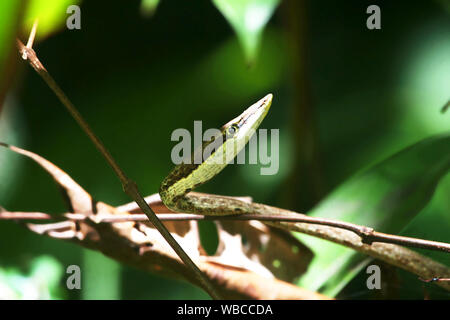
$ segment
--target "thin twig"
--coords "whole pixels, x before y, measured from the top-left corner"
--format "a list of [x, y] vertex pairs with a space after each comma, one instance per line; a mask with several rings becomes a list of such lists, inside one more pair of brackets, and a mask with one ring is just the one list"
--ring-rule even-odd
[[214, 299], [221, 299], [215, 289], [208, 279], [203, 273], [195, 264], [173, 237], [167, 229], [157, 217], [153, 211], [145, 201], [139, 191], [136, 183], [127, 177], [123, 170], [119, 166], [101, 141], [96, 135], [69, 99], [48, 72], [38, 58], [34, 50], [25, 46], [18, 38], [17, 45], [21, 55], [43, 79], [49, 87], [56, 95], [72, 116], [77, 122], [81, 128], [88, 136], [98, 150], [104, 157], [120, 180], [124, 191], [135, 201], [150, 221], [161, 234], [181, 259], [192, 271], [196, 276], [200, 284], [209, 295]]
[[419, 277], [419, 281], [420, 279], [421, 281], [429, 283], [434, 282], [450, 282], [450, 278], [434, 277], [435, 278], [425, 279]]
[[[37, 30], [38, 23], [38, 19], [36, 19], [33, 24], [32, 29], [29, 36], [26, 46], [28, 49], [32, 49], [33, 45]], [[25, 60], [26, 60], [26, 57], [21, 57]]]
[[[396, 244], [408, 247], [420, 248], [450, 253], [450, 244], [446, 243], [388, 234], [375, 231], [371, 228], [350, 223], [327, 219], [299, 215], [295, 216], [291, 215], [273, 215], [253, 214], [222, 216], [207, 216], [194, 214], [174, 213], [156, 214], [160, 221], [219, 220], [229, 220], [242, 221], [255, 220], [262, 221], [304, 223], [322, 225], [339, 228], [351, 231], [355, 233], [362, 238], [362, 242], [368, 244], [376, 242]], [[132, 221], [147, 221], [147, 216], [144, 214], [127, 214], [115, 215], [89, 216], [78, 213], [67, 213], [62, 216], [73, 221], [85, 220], [90, 218], [98, 223], [112, 223]], [[35, 212], [6, 212], [0, 212], [0, 220], [48, 220], [55, 219], [55, 217], [45, 213]]]

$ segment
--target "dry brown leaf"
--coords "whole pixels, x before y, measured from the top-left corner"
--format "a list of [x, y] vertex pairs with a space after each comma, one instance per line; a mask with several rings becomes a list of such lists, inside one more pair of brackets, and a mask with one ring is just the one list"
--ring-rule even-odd
[[[191, 228], [195, 233], [196, 237], [190, 239], [190, 245], [199, 247], [202, 257], [206, 261], [231, 267], [251, 271], [268, 278], [276, 278], [290, 282], [294, 281], [305, 272], [312, 258], [312, 252], [289, 233], [266, 225], [258, 221], [215, 221], [218, 229], [219, 243], [216, 253], [212, 256], [207, 256], [205, 251], [201, 247], [200, 239], [198, 237], [198, 227], [195, 221], [187, 222], [177, 221], [175, 222], [164, 222], [170, 231], [178, 234], [185, 229]], [[156, 213], [174, 213], [162, 203], [158, 193], [144, 198]], [[134, 213], [142, 213], [139, 207], [134, 202], [115, 208], [120, 211], [129, 210]], [[238, 197], [244, 201], [252, 201], [250, 197]], [[152, 225], [147, 226], [153, 229]]]
[[233, 260], [234, 252], [239, 252], [257, 265], [263, 266], [278, 279], [293, 282], [299, 278], [306, 270], [313, 256], [311, 251], [294, 237], [285, 231], [270, 227], [258, 221], [250, 221], [243, 223], [240, 221], [221, 221], [217, 223], [219, 227], [219, 238], [220, 240], [218, 253], [219, 257], [223, 257], [227, 261]]
[[[251, 222], [221, 222], [219, 231], [220, 241], [219, 250], [213, 258], [207, 255], [201, 244], [196, 221], [174, 221], [164, 223], [171, 233], [202, 271], [203, 270], [226, 298], [277, 299], [326, 299], [322, 295], [302, 289], [287, 282], [278, 279], [292, 280], [304, 271], [311, 258], [311, 253], [300, 243], [287, 235], [259, 223]], [[12, 146], [0, 144], [33, 160], [49, 173], [52, 177], [66, 192], [74, 213], [84, 214], [88, 218], [77, 221], [66, 221], [44, 224], [30, 223], [26, 224], [31, 231], [59, 239], [71, 241], [88, 248], [99, 251], [112, 258], [138, 268], [165, 276], [186, 280], [198, 285], [196, 278], [182, 262], [165, 240], [150, 223], [136, 222], [123, 222], [109, 223], [99, 222], [103, 216], [114, 214], [134, 213], [141, 212], [134, 203], [115, 208], [105, 203], [94, 201], [91, 196], [68, 175], [49, 161], [31, 152]], [[156, 213], [172, 213], [162, 203], [158, 194], [145, 198]], [[274, 258], [286, 264], [285, 268], [274, 268]], [[299, 249], [292, 252], [293, 245]], [[243, 244], [242, 235], [247, 239]]]

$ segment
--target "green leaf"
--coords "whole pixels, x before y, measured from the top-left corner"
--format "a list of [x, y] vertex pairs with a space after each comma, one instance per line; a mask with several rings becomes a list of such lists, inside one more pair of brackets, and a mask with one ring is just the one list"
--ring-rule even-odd
[[[407, 148], [347, 181], [332, 193], [308, 214], [312, 216], [335, 219], [372, 227], [378, 231], [396, 234], [400, 233], [427, 204], [430, 200], [439, 181], [448, 171], [450, 167], [450, 134], [445, 134], [426, 139]], [[318, 290], [327, 295], [334, 296], [370, 261], [368, 257], [345, 247], [309, 236], [298, 234], [298, 237], [314, 251], [315, 257], [309, 268], [308, 273], [300, 280], [299, 285], [312, 290]]]
[[69, 16], [66, 11], [70, 5], [78, 5], [81, 0], [48, 0], [44, 1], [38, 0], [31, 0], [27, 8], [23, 23], [24, 31], [27, 34], [30, 30], [35, 20], [38, 19], [39, 23], [36, 35], [37, 38], [44, 37], [55, 31], [65, 25], [65, 21]]
[[142, 0], [140, 10], [142, 15], [147, 16], [152, 16], [155, 12], [160, 1], [161, 0]]
[[217, 8], [224, 16], [230, 24], [236, 33], [240, 42], [243, 47], [246, 57], [248, 63], [251, 63], [255, 59], [260, 43], [263, 30], [279, 3], [281, 0], [213, 0], [214, 4]]
[[0, 1], [0, 112], [2, 108], [1, 107], [2, 101], [4, 97], [8, 79], [7, 78], [8, 75], [6, 71], [8, 66], [7, 61], [10, 56], [13, 52], [12, 51], [14, 44], [14, 40], [16, 32], [16, 28], [18, 23], [19, 12], [21, 5], [19, 1], [8, 0], [6, 1]]

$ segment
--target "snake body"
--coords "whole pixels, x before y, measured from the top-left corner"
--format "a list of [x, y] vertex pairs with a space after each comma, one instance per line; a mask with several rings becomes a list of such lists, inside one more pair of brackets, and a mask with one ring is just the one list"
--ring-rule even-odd
[[[159, 191], [161, 199], [165, 205], [173, 211], [209, 215], [225, 215], [246, 213], [254, 209], [246, 202], [230, 197], [192, 192], [191, 191], [211, 179], [223, 170], [227, 165], [245, 146], [259, 126], [269, 110], [272, 102], [273, 94], [269, 94], [245, 110], [242, 114], [230, 121], [221, 128], [221, 133], [211, 138], [195, 151], [190, 160], [176, 166], [162, 182]], [[201, 152], [201, 163], [195, 163], [194, 158]], [[206, 151], [211, 151], [204, 160], [203, 156]]]

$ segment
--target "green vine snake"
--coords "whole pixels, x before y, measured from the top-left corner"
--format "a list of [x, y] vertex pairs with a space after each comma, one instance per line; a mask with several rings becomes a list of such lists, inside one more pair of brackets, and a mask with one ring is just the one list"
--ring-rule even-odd
[[[269, 111], [273, 98], [272, 94], [269, 94], [245, 110], [242, 114], [230, 121], [221, 128], [221, 132], [213, 137], [196, 150], [189, 160], [177, 165], [162, 182], [159, 191], [161, 199], [166, 206], [173, 211], [209, 215], [228, 215], [255, 212], [255, 205], [232, 197], [190, 192], [195, 188], [210, 180], [223, 170], [227, 165], [245, 146], [257, 129]], [[201, 163], [195, 163], [194, 159], [200, 152]], [[212, 151], [205, 158], [204, 154], [208, 149]]]

